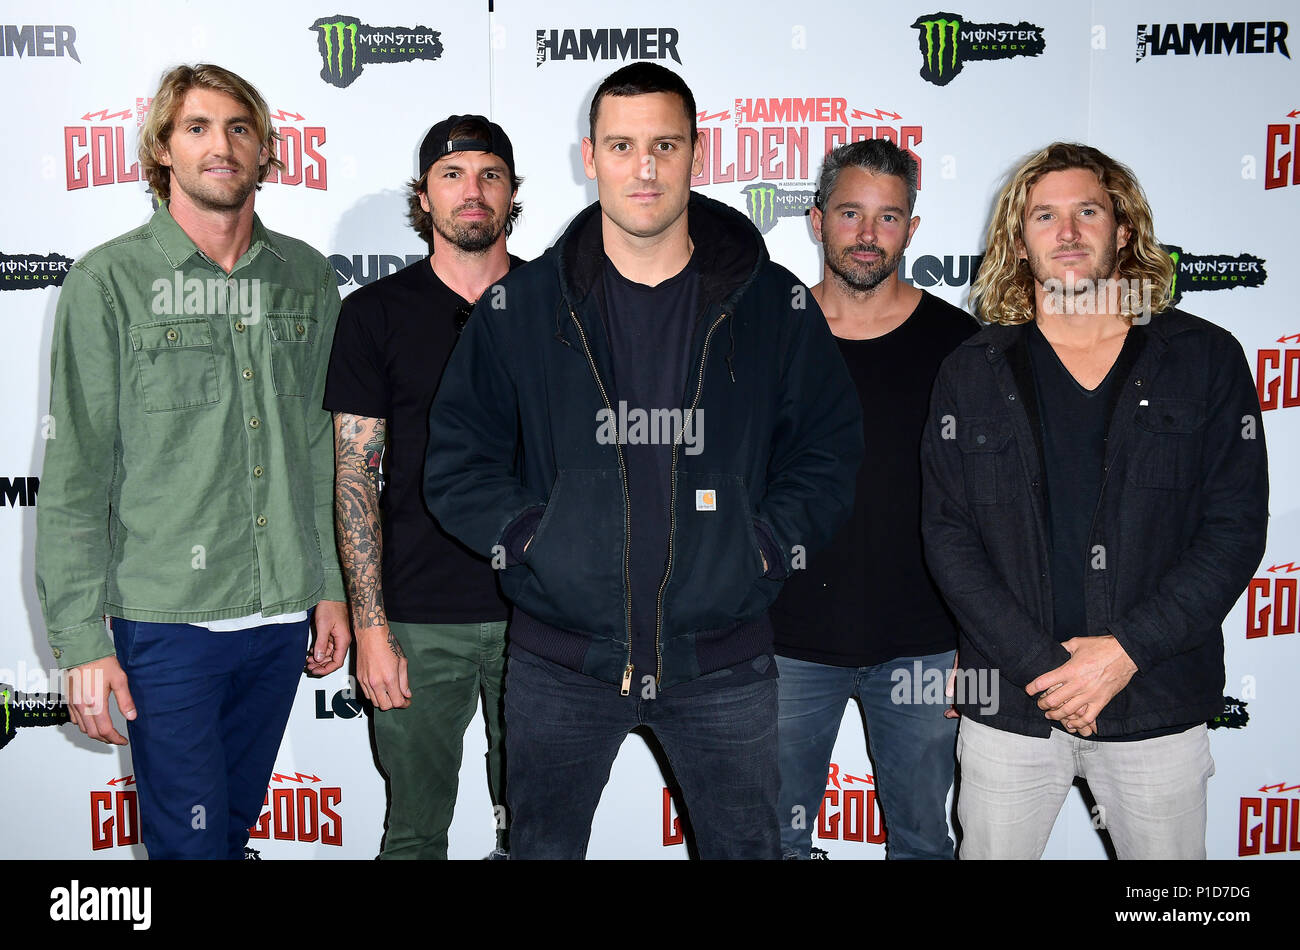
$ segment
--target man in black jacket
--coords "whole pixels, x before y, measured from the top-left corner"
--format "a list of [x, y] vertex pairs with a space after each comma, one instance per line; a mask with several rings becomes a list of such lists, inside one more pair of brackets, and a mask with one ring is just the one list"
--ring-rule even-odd
[[514, 604], [506, 695], [512, 857], [578, 858], [585, 853], [592, 817], [621, 741], [637, 725], [653, 729], [684, 792], [701, 857], [779, 857], [774, 639], [766, 610], [802, 553], [825, 542], [851, 506], [854, 475], [862, 453], [860, 416], [847, 372], [812, 295], [787, 271], [769, 261], [760, 234], [740, 213], [689, 191], [703, 160], [691, 91], [675, 74], [653, 63], [635, 63], [607, 77], [594, 95], [583, 152], [586, 174], [597, 182], [600, 201], [581, 213], [543, 258], [514, 272], [482, 297], [445, 372], [431, 415], [424, 496], [444, 527], [503, 567], [502, 588]]
[[[1267, 461], [1256, 390], [1241, 347], [1226, 330], [1168, 307], [1173, 266], [1154, 238], [1150, 209], [1131, 171], [1094, 148], [1055, 143], [1029, 159], [1005, 186], [994, 210], [984, 262], [971, 295], [978, 314], [992, 324], [957, 349], [940, 369], [923, 444], [925, 556], [962, 629], [958, 678], [961, 857], [1039, 857], [1075, 775], [1086, 778], [1120, 858], [1204, 858], [1207, 778], [1213, 773], [1205, 722], [1221, 710], [1224, 680], [1222, 622], [1263, 555], [1267, 517]], [[991, 679], [993, 700], [971, 701], [972, 684]]]

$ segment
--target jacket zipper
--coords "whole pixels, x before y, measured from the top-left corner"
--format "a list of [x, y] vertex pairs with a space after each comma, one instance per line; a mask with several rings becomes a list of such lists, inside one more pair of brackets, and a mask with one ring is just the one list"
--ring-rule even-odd
[[662, 675], [662, 654], [660, 638], [663, 596], [671, 572], [673, 559], [673, 541], [675, 534], [675, 507], [678, 446], [691, 423], [701, 397], [705, 365], [712, 335], [716, 329], [727, 316], [724, 310], [710, 327], [706, 334], [701, 354], [696, 394], [689, 411], [683, 421], [682, 428], [673, 444], [670, 480], [670, 529], [666, 567], [657, 597], [655, 639], [656, 665], [656, 686], [660, 683]]
[[[621, 446], [615, 438], [615, 446], [618, 459], [625, 502], [625, 537], [624, 560], [625, 604], [625, 620], [628, 644], [627, 659], [621, 682], [620, 695], [629, 696], [633, 672], [632, 657], [632, 626], [630, 596], [630, 499], [627, 486], [627, 474]], [[615, 418], [606, 390], [600, 377], [589, 347], [581, 324], [574, 310], [570, 309], [570, 315], [576, 327], [593, 375], [611, 419]]]

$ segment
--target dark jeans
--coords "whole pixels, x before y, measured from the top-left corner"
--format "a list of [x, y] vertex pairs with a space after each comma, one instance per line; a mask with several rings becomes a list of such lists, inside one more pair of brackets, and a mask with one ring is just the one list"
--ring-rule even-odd
[[570, 670], [515, 647], [508, 663], [505, 702], [512, 859], [582, 859], [586, 853], [593, 817], [619, 748], [630, 729], [649, 726], [662, 746], [684, 796], [701, 859], [779, 859], [780, 853], [776, 727], [777, 687], [775, 678], [728, 687], [729, 670], [693, 682], [702, 686], [715, 676], [718, 688], [674, 698], [672, 690], [658, 692], [655, 699], [643, 698], [640, 681], [634, 681], [631, 696], [621, 696], [618, 687]]
[[233, 632], [215, 632], [188, 624], [139, 622], [112, 618], [114, 646], [138, 712], [127, 728], [139, 802], [142, 837], [150, 859], [243, 859], [250, 829], [260, 813], [308, 650], [309, 622], [269, 625]]
[[[838, 667], [778, 656], [780, 676], [780, 743], [782, 844], [785, 857], [809, 858], [813, 831], [826, 788], [829, 764], [847, 702], [856, 695], [864, 710], [877, 794], [883, 807], [887, 838], [887, 856], [892, 859], [952, 859], [955, 851], [947, 820], [946, 799], [954, 780], [957, 720], [943, 718], [949, 703], [941, 694], [915, 703], [925, 692], [910, 687], [917, 663], [923, 671], [921, 681], [932, 674], [940, 684], [954, 663], [954, 650], [936, 655], [898, 658], [869, 668]], [[905, 676], [907, 689], [899, 688]]]

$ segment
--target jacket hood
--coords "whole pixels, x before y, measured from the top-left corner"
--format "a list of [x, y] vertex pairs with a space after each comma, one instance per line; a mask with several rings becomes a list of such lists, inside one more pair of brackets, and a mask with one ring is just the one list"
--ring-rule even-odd
[[[730, 311], [769, 258], [763, 238], [755, 226], [740, 212], [723, 203], [691, 190], [687, 212], [689, 233], [695, 247], [693, 259], [701, 275], [701, 290], [706, 301]], [[561, 292], [571, 305], [584, 300], [596, 285], [604, 261], [601, 206], [598, 200], [576, 216], [556, 243], [546, 253], [558, 269]]]

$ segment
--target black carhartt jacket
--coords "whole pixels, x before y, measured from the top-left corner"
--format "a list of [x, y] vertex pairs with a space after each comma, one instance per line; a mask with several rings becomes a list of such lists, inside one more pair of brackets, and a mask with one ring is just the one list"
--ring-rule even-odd
[[[473, 549], [505, 565], [502, 589], [516, 606], [511, 641], [552, 661], [626, 688], [631, 676], [627, 482], [622, 447], [597, 438], [601, 409], [616, 417], [609, 387], [610, 357], [599, 284], [603, 257], [600, 206], [595, 203], [576, 217], [557, 244], [536, 261], [515, 270], [482, 296], [448, 365], [431, 410], [424, 497], [441, 524]], [[761, 236], [743, 214], [694, 192], [687, 211], [705, 309], [696, 326], [682, 413], [704, 409], [702, 452], [688, 455], [675, 448], [669, 555], [659, 596], [655, 676], [665, 688], [772, 651], [772, 631], [766, 613], [789, 569], [802, 564], [802, 555], [825, 543], [851, 509], [862, 444], [860, 411], [850, 378], [819, 308], [805, 286], [768, 257]], [[764, 546], [782, 554], [783, 564], [762, 568]]]

